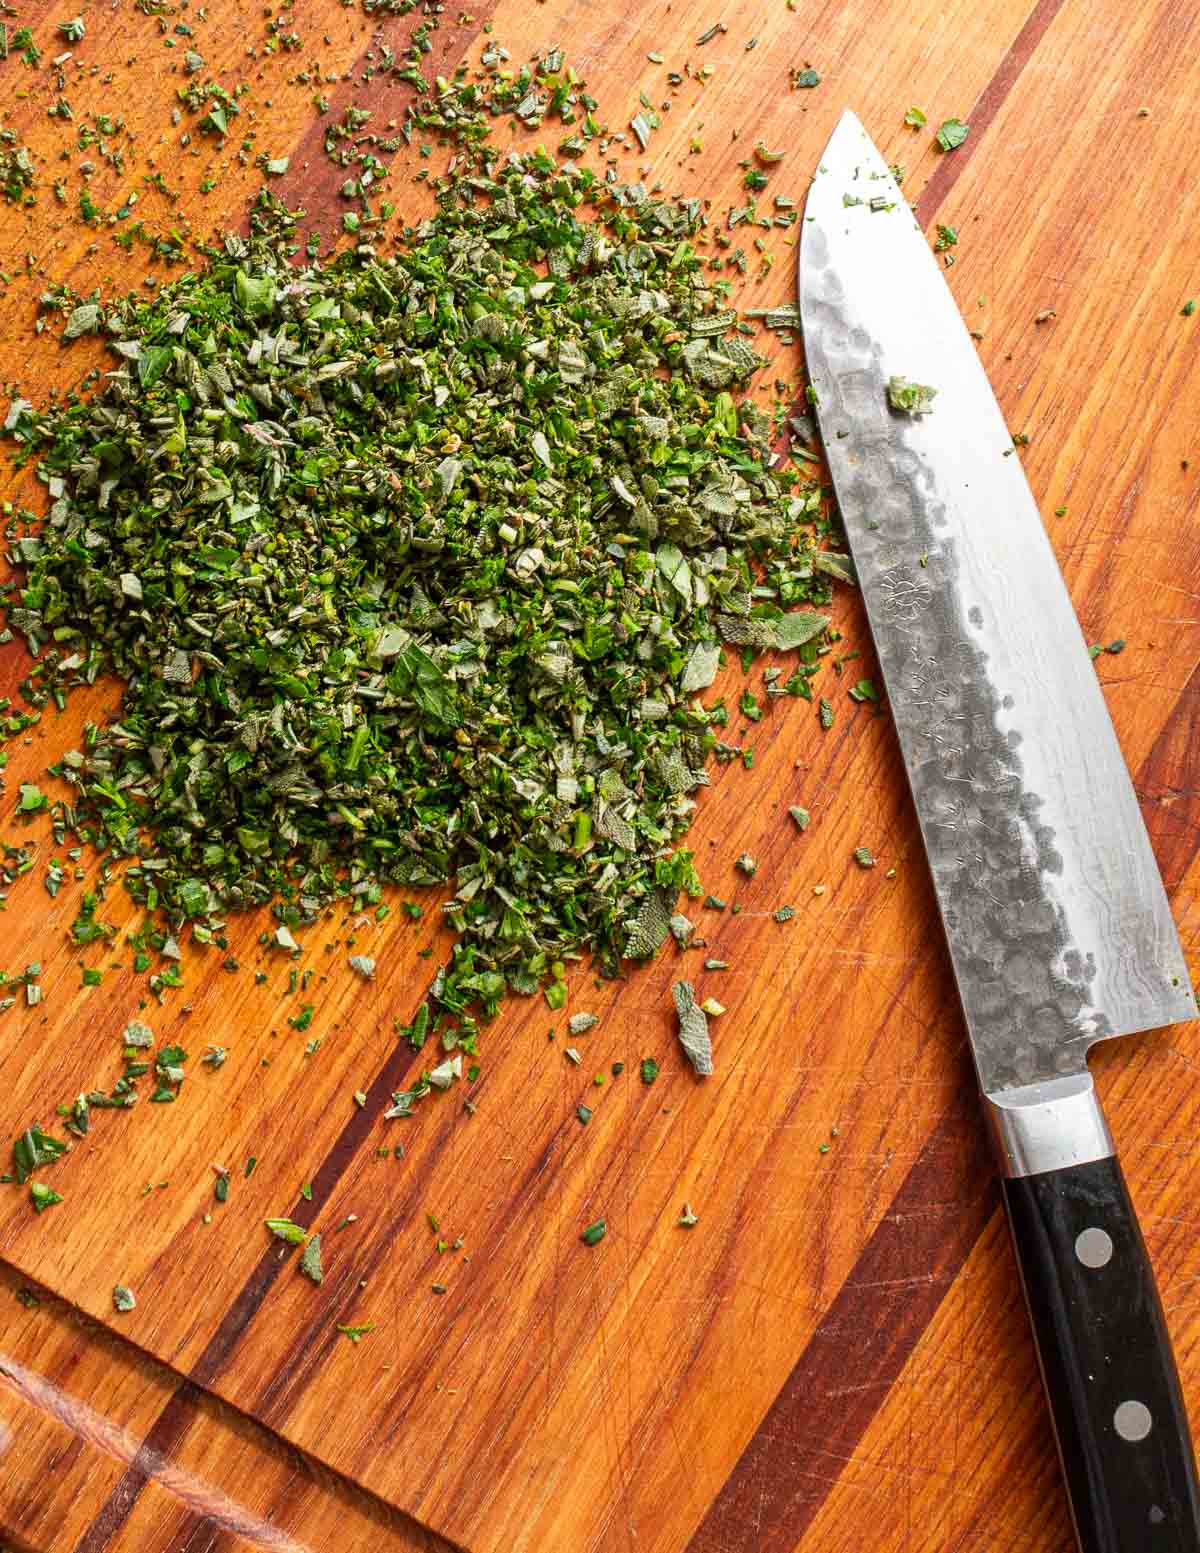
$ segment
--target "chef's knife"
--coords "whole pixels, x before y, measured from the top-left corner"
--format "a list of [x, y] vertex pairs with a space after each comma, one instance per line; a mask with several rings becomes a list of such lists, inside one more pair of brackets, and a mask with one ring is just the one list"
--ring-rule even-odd
[[[800, 311], [816, 412], [864, 598], [927, 851], [991, 1131], [1080, 1548], [1086, 1553], [1196, 1553], [1200, 1548], [1200, 1493], [1184, 1404], [1147, 1252], [1086, 1063], [1092, 1042], [1195, 1016], [1195, 1001], [1163, 886], [1091, 659], [1005, 422], [937, 262], [881, 155], [849, 112], [830, 139], [807, 199], [799, 260]], [[937, 390], [928, 414], [894, 407], [914, 400], [895, 379]]]

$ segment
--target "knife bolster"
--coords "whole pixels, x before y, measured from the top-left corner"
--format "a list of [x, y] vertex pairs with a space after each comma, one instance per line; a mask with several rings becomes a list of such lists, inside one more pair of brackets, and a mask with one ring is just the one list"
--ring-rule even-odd
[[984, 1108], [1002, 1176], [1011, 1180], [1113, 1157], [1115, 1146], [1099, 1104], [1090, 1072], [1066, 1075], [1041, 1082], [984, 1095]]

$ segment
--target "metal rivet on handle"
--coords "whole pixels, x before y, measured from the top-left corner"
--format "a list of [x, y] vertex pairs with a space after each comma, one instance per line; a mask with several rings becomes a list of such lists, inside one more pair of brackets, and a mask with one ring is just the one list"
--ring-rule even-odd
[[1085, 1229], [1076, 1237], [1074, 1249], [1077, 1259], [1084, 1266], [1095, 1269], [1105, 1266], [1112, 1259], [1114, 1248], [1113, 1241], [1107, 1232], [1101, 1228], [1093, 1226]]
[[1149, 1434], [1153, 1425], [1153, 1419], [1150, 1411], [1143, 1403], [1133, 1400], [1122, 1402], [1115, 1410], [1113, 1422], [1119, 1436], [1127, 1442], [1136, 1443], [1145, 1439]]

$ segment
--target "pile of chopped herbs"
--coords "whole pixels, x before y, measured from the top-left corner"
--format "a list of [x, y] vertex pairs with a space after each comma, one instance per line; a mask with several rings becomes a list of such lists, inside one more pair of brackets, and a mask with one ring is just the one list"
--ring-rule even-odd
[[[377, 229], [331, 260], [301, 262], [296, 216], [264, 192], [246, 238], [228, 235], [202, 270], [167, 283], [153, 298], [63, 300], [65, 339], [99, 333], [116, 359], [96, 390], [37, 411], [17, 400], [5, 423], [47, 489], [47, 512], [19, 514], [6, 535], [18, 574], [0, 609], [37, 659], [25, 689], [36, 705], [111, 673], [123, 682], [118, 710], [54, 768], [74, 789], [58, 816], [63, 832], [127, 860], [123, 881], [139, 903], [208, 934], [227, 911], [271, 904], [282, 923], [305, 924], [335, 898], [374, 899], [380, 885], [448, 886], [457, 998], [493, 1010], [506, 987], [529, 994], [568, 956], [593, 952], [607, 968], [662, 941], [679, 889], [701, 890], [690, 852], [680, 849], [725, 709], [702, 704], [728, 642], [745, 651], [802, 649], [787, 689], [807, 696], [831, 584], [812, 536], [819, 489], [773, 467], [768, 416], [732, 396], [761, 365], [694, 245], [704, 219], [699, 199], [664, 200], [544, 152], [501, 149], [489, 136], [488, 85], [458, 77], [418, 104], [409, 120], [454, 150], [434, 214], [391, 251]], [[522, 88], [522, 102], [551, 95], [539, 77]]]

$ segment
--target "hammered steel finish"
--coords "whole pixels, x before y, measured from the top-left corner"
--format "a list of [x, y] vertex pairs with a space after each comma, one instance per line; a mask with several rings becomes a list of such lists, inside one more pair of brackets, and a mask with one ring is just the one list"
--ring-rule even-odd
[[[1070, 600], [1004, 420], [934, 256], [883, 161], [854, 116], [847, 113], [834, 133], [808, 196], [799, 261], [799, 295], [808, 366], [837, 497], [852, 549], [928, 854], [982, 1087], [992, 1092], [1083, 1071], [1092, 1041], [1194, 1016], [1196, 1008], [1177, 934], [1128, 773]], [[890, 409], [886, 389], [892, 374], [938, 389], [932, 414], [914, 417]]]

